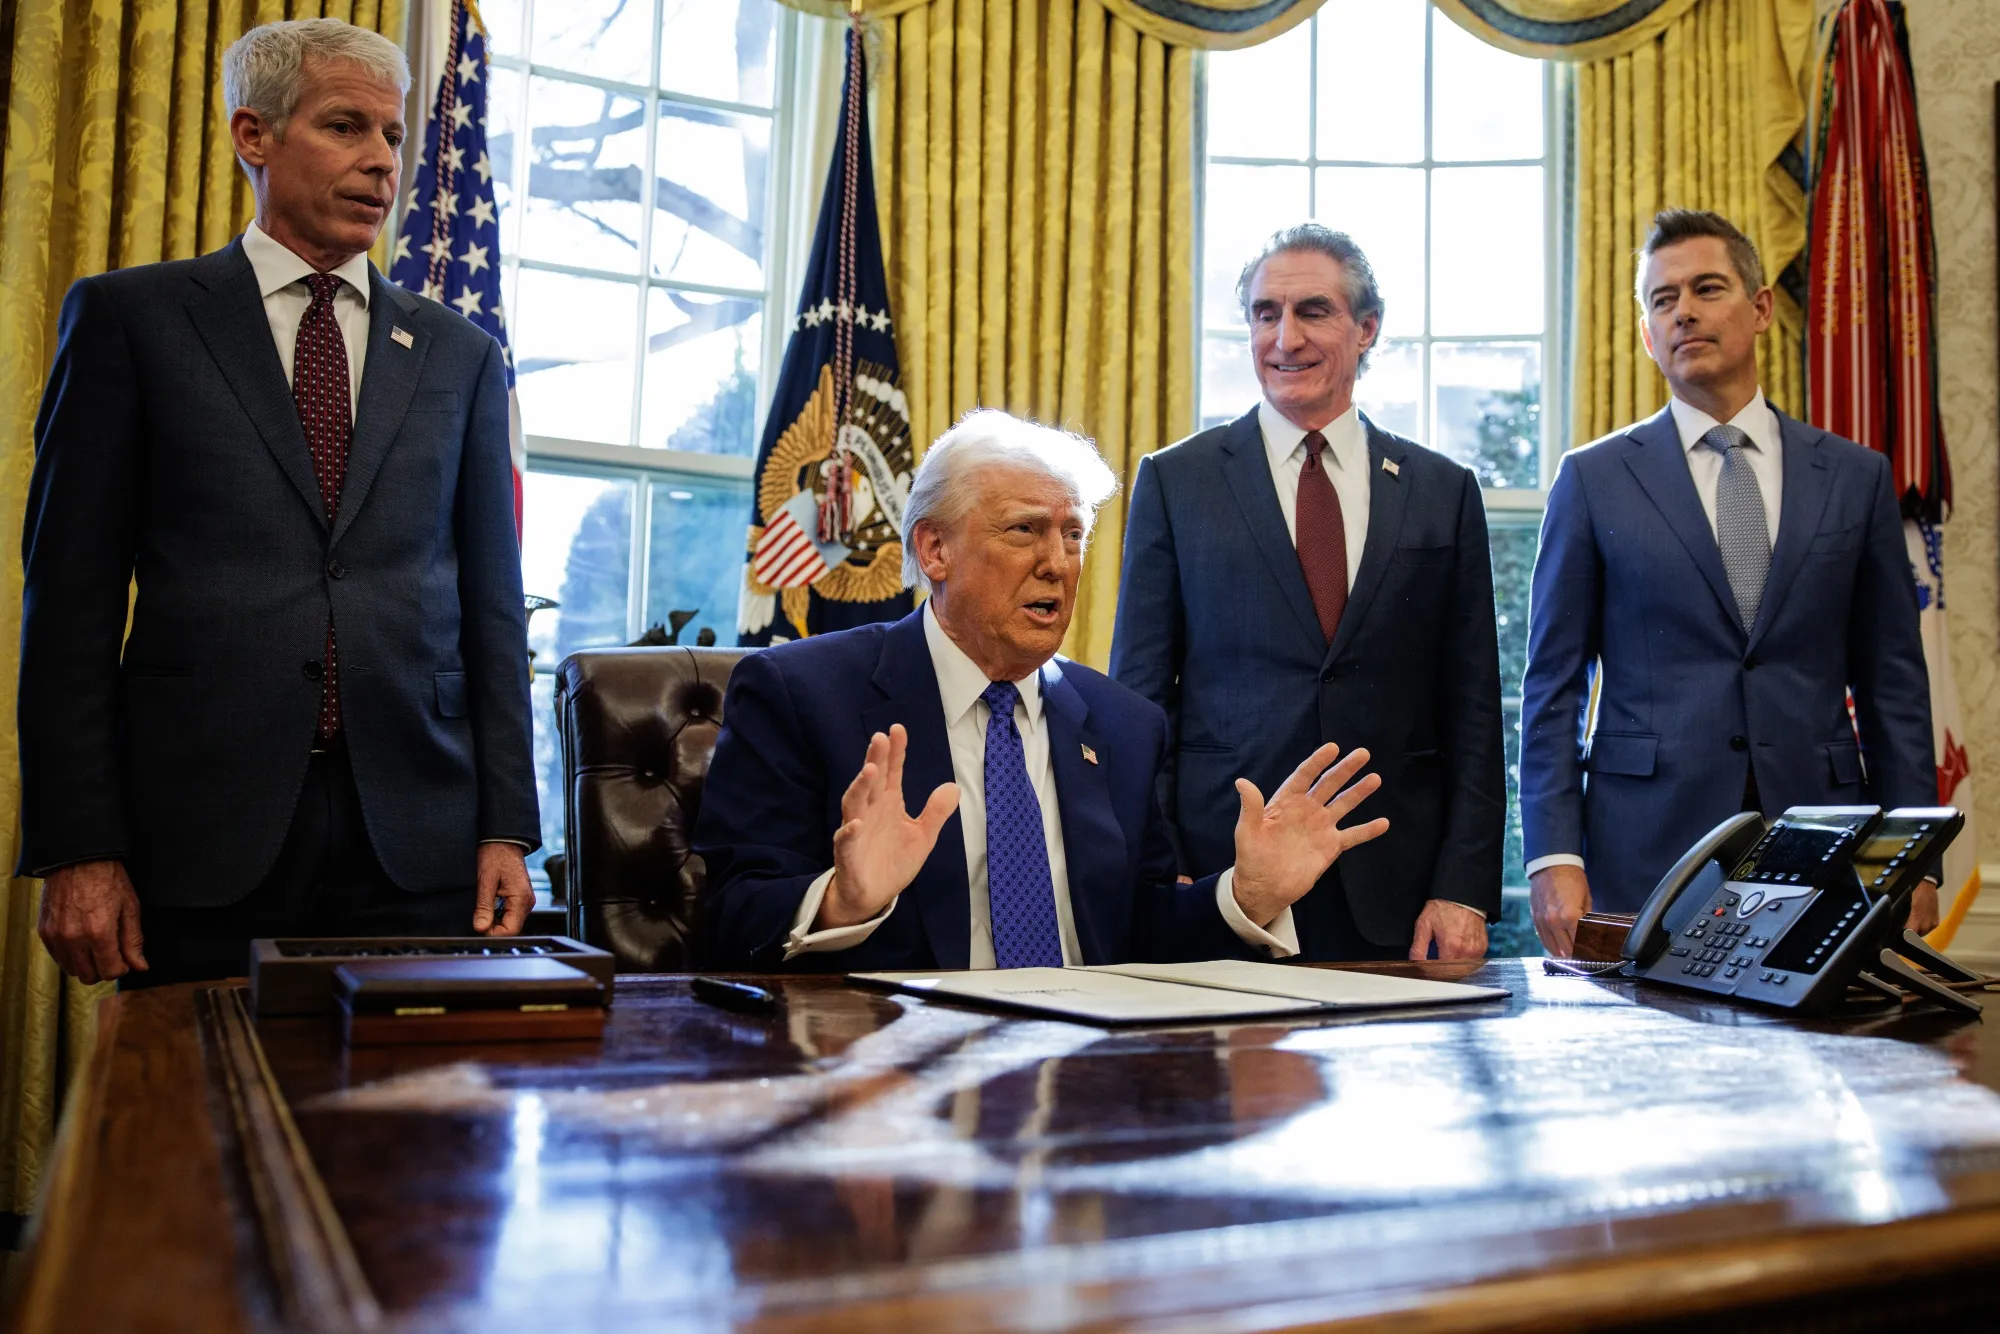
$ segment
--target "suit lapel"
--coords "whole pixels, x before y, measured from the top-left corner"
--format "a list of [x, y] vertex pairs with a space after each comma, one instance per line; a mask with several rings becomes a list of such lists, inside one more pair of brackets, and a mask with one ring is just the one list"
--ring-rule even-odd
[[[942, 702], [923, 627], [922, 606], [887, 630], [873, 683], [885, 698], [861, 714], [868, 734], [887, 733], [892, 724], [901, 722], [908, 734], [904, 776], [905, 806], [912, 813], [919, 811], [937, 786], [955, 780]], [[969, 966], [970, 906], [962, 819], [955, 814], [942, 828], [932, 853], [903, 896], [917, 911], [937, 966], [962, 969]]]
[[1701, 504], [1670, 409], [1665, 409], [1626, 432], [1625, 463], [1695, 563], [1725, 611], [1730, 624], [1740, 626], [1740, 615], [1722, 563], [1719, 545]]
[[1833, 473], [1820, 446], [1824, 433], [1779, 412], [1783, 473], [1778, 536], [1748, 647], [1753, 649], [1781, 608], [1818, 527], [1831, 494]]
[[1062, 671], [1060, 660], [1053, 660], [1042, 668], [1041, 686], [1064, 845], [1071, 910], [1083, 963], [1115, 962], [1123, 957], [1128, 932], [1119, 932], [1117, 924], [1130, 918], [1118, 891], [1129, 890], [1123, 868], [1127, 863], [1124, 831], [1115, 816], [1104, 765], [1084, 759], [1084, 746], [1098, 752], [1105, 744], [1091, 729], [1088, 705]]
[[[1369, 516], [1362, 557], [1332, 643], [1328, 647], [1325, 660], [1331, 662], [1357, 634], [1371, 603], [1385, 577], [1387, 567], [1398, 544], [1411, 486], [1401, 474], [1405, 453], [1404, 447], [1363, 418], [1368, 440]], [[1381, 466], [1385, 457], [1397, 465], [1396, 473]]]
[[279, 357], [253, 269], [238, 240], [195, 264], [192, 276], [206, 291], [188, 304], [189, 315], [197, 331], [252, 424], [313, 515], [324, 526], [325, 518], [317, 478], [296, 406]]
[[[370, 325], [358, 406], [335, 526], [329, 542], [337, 542], [353, 522], [405, 417], [429, 348], [430, 335], [414, 317], [416, 299], [386, 280], [370, 265]], [[398, 327], [413, 337], [407, 348], [389, 335]]]
[[1324, 636], [1295, 549], [1289, 539], [1258, 420], [1255, 408], [1231, 425], [1223, 442], [1225, 478], [1248, 529], [1271, 571], [1281, 593], [1316, 652], [1324, 649]]

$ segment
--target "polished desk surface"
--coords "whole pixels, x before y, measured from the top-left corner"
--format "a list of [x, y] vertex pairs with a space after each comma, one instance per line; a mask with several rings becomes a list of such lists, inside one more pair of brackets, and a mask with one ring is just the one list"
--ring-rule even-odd
[[1613, 980], [1546, 976], [1538, 960], [1387, 968], [1508, 987], [1510, 1000], [1391, 1016], [1123, 1031], [988, 1013], [811, 978], [763, 979], [785, 998], [774, 1017], [741, 1016], [694, 1002], [682, 977], [623, 977], [603, 1043], [343, 1050], [330, 1020], [247, 1020], [240, 990], [172, 988], [117, 997], [69, 1121], [13, 1311], [21, 1329], [1208, 1329], [1572, 1329], [1721, 1311], [1756, 1329], [1755, 1304], [1848, 1286], [1908, 1304], [2000, 1264], [2000, 1047], [1983, 1025], [1928, 1013], [1809, 1023]]

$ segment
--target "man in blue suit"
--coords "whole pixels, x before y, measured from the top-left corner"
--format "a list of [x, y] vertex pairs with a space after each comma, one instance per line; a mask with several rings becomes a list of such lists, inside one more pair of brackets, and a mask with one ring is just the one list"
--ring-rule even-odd
[[1383, 819], [1344, 829], [1337, 823], [1380, 783], [1372, 774], [1355, 781], [1368, 753], [1318, 747], [1266, 803], [1256, 786], [1240, 782], [1234, 865], [1197, 883], [1176, 883], [1174, 858], [1154, 792], [1167, 741], [1161, 710], [1093, 670], [1055, 656], [1070, 620], [1091, 515], [1116, 482], [1088, 441], [992, 411], [971, 413], [926, 452], [902, 515], [905, 578], [930, 590], [927, 604], [903, 620], [814, 637], [747, 657], [733, 671], [694, 842], [711, 878], [701, 942], [711, 967], [824, 971], [1035, 966], [1248, 956], [1271, 938], [1266, 929], [1344, 851], [1383, 832]]
[[55, 360], [41, 408], [23, 538], [25, 572], [19, 706], [24, 826], [18, 874], [46, 877], [39, 932], [59, 966], [83, 980], [154, 984], [241, 974], [252, 937], [517, 932], [532, 901], [523, 858], [539, 839], [504, 365], [499, 344], [454, 312], [387, 283], [366, 258], [394, 198], [408, 69], [393, 42], [328, 18], [260, 26], [231, 46], [223, 61], [235, 149], [253, 184], [257, 214], [243, 237], [202, 258], [130, 268], [78, 281], [64, 301]]
[[[1915, 597], [1887, 458], [1773, 410], [1759, 390], [1755, 338], [1771, 325], [1773, 301], [1753, 245], [1715, 213], [1674, 210], [1659, 214], [1640, 253], [1637, 283], [1643, 341], [1673, 391], [1666, 410], [1567, 455], [1549, 495], [1533, 582], [1520, 766], [1525, 842], [1537, 930], [1552, 953], [1570, 954], [1578, 917], [1591, 909], [1634, 912], [1681, 853], [1721, 819], [1747, 808], [1773, 814], [1799, 804], [1933, 805], [1937, 798], [1928, 692]], [[1927, 885], [1913, 903], [1911, 926], [1925, 932], [1937, 924], [1936, 887]]]
[[1486, 522], [1478, 480], [1460, 464], [1380, 429], [1354, 407], [1354, 387], [1379, 330], [1385, 306], [1364, 253], [1345, 235], [1308, 222], [1277, 233], [1244, 267], [1238, 288], [1263, 402], [1239, 419], [1143, 458], [1131, 496], [1111, 674], [1162, 707], [1170, 718], [1172, 758], [1165, 790], [1184, 874], [1210, 875], [1231, 858], [1232, 782], [1239, 774], [1268, 786], [1335, 734], [1372, 752], [1385, 788], [1367, 809], [1390, 819], [1389, 836], [1344, 858], [1296, 908], [1287, 945], [1308, 960], [1483, 957], [1487, 922], [1499, 915], [1505, 791], [1496, 629]]

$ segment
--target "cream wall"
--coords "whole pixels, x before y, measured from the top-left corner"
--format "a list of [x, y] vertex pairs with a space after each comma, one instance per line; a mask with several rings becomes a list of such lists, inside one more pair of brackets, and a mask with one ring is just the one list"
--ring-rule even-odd
[[[1996, 283], [1994, 89], [2000, 78], [2000, 0], [1920, 0], [1905, 7], [1933, 204], [1939, 275], [1938, 330], [1942, 411], [1954, 482], [1955, 507], [1946, 531], [1946, 605], [1952, 624], [1953, 664], [1961, 694], [1976, 785], [1982, 863], [2000, 862], [2000, 426], [2000, 342], [1996, 342]], [[1990, 909], [1998, 891], [1988, 889], [1980, 906]]]

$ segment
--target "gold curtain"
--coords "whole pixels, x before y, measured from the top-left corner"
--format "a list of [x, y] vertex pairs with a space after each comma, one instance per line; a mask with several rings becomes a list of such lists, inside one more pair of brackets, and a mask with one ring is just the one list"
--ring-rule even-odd
[[[0, 162], [0, 624], [9, 628], [0, 637], [0, 850], [11, 869], [19, 846], [19, 786], [15, 718], [22, 580], [20, 545], [25, 493], [33, 461], [32, 424], [54, 348], [55, 324], [65, 290], [76, 278], [125, 266], [193, 256], [218, 248], [239, 232], [252, 213], [248, 185], [232, 155], [220, 86], [221, 52], [251, 25], [283, 18], [334, 16], [402, 40], [405, 0], [6, 0], [12, 20], [11, 46], [4, 51], [5, 143]], [[13, 878], [0, 908], [0, 1213], [26, 1213], [32, 1207], [64, 1084], [89, 1048], [96, 1002], [110, 987], [85, 988], [59, 975], [35, 934], [41, 882]]]
[[[1192, 431], [1194, 416], [1194, 52], [1144, 35], [1097, 0], [932, 0], [873, 23], [876, 168], [902, 374], [916, 441], [926, 442], [974, 406], [998, 407], [1088, 434], [1127, 482], [1140, 456]], [[1122, 495], [1100, 510], [1065, 651], [1101, 668], [1109, 657], [1125, 515]]]
[[[1315, 12], [1325, 0], [1098, 0], [1110, 16], [1169, 46], [1215, 50], [1238, 49], [1262, 43], [1292, 28]], [[926, 4], [930, 0], [777, 0], [786, 6], [824, 18], [845, 20], [856, 7], [869, 21], [891, 19]], [[1573, 3], [1577, 0], [1552, 0], [1556, 3]], [[1684, 4], [1691, 0], [1668, 0]], [[974, 5], [981, 0], [963, 0]]]
[[1571, 209], [1574, 248], [1570, 380], [1572, 446], [1651, 414], [1666, 402], [1667, 388], [1639, 339], [1633, 256], [1657, 210], [1674, 206], [1712, 209], [1735, 221], [1755, 242], [1777, 295], [1775, 324], [1759, 343], [1763, 389], [1773, 402], [1796, 415], [1804, 412], [1802, 307], [1806, 206], [1803, 178], [1806, 105], [1800, 89], [1810, 58], [1813, 0], [1701, 0], [1623, 53], [1578, 63], [1566, 70], [1574, 89]]

